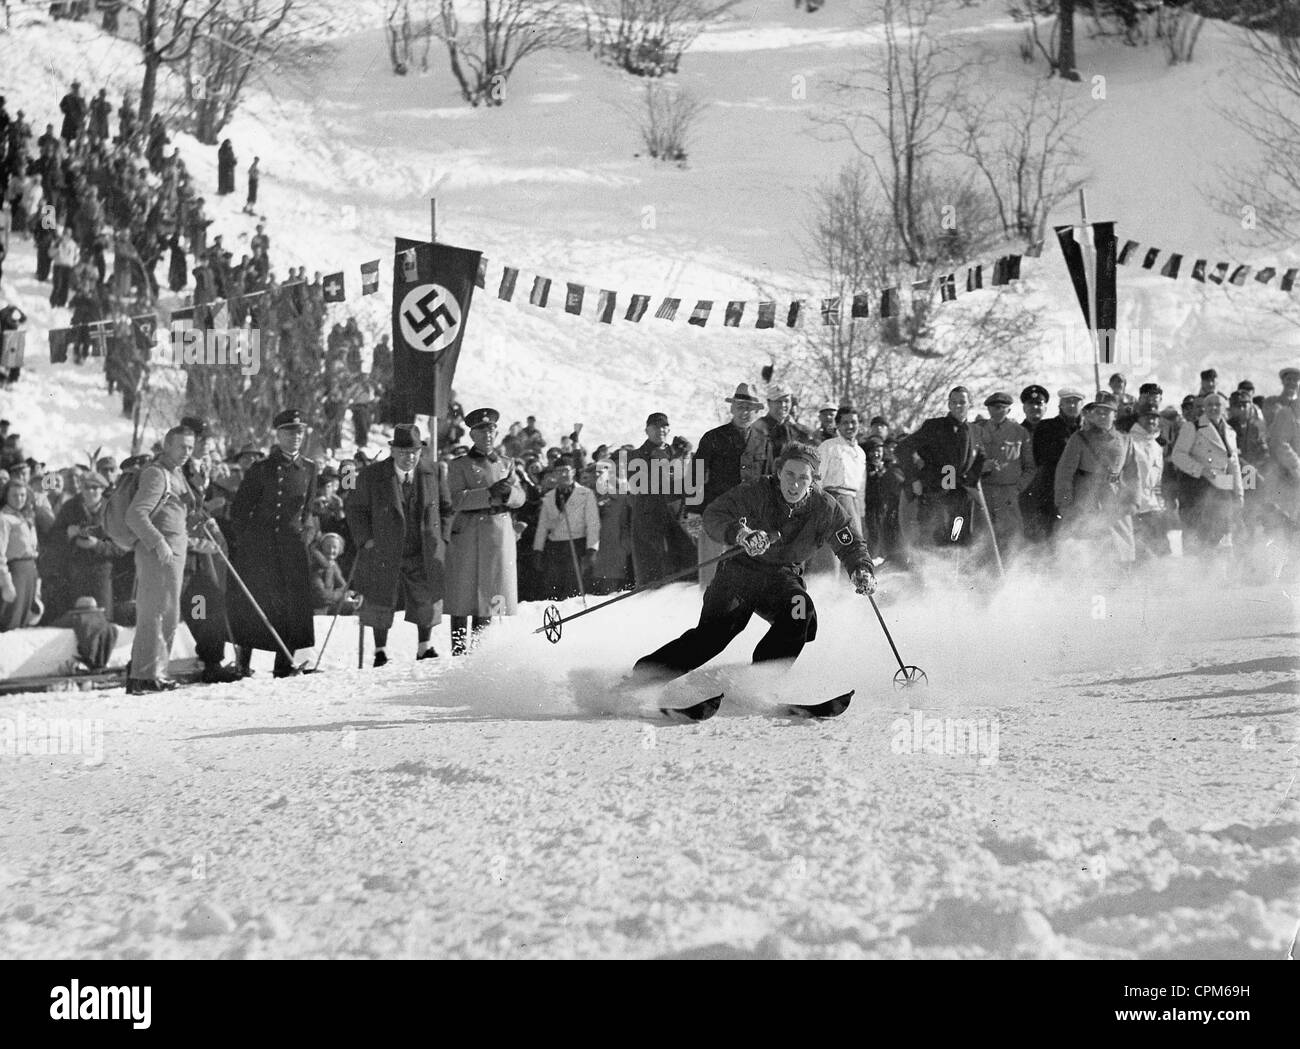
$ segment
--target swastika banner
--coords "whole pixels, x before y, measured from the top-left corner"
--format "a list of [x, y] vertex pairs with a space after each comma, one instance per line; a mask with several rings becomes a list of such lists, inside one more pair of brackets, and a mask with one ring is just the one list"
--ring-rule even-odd
[[[394, 269], [392, 342], [394, 353], [394, 391], [399, 422], [411, 422], [417, 413], [439, 417], [451, 403], [450, 394], [482, 253], [441, 244], [397, 238]], [[403, 253], [414, 252], [415, 266], [403, 265]]]

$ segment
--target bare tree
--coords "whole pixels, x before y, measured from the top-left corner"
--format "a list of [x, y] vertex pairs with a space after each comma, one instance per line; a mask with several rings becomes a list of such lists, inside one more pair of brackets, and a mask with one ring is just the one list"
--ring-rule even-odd
[[952, 116], [965, 89], [973, 63], [959, 56], [947, 41], [929, 31], [929, 24], [941, 6], [940, 0], [877, 0], [884, 41], [884, 55], [833, 85], [845, 106], [824, 120], [843, 131], [873, 171], [890, 211], [900, 260], [913, 267], [926, 265], [943, 255], [939, 228], [925, 212], [924, 188], [938, 157], [947, 150]]
[[329, 50], [313, 36], [327, 25], [325, 19], [303, 0], [222, 0], [199, 35], [185, 65], [187, 71], [185, 99], [187, 122], [200, 142], [215, 144], [222, 128], [231, 120], [247, 85], [254, 80], [267, 84], [269, 74], [305, 69]]
[[[1056, 16], [1056, 0], [1012, 0], [1008, 7], [1008, 13], [1015, 22], [1029, 22], [1020, 46], [1020, 55], [1025, 62], [1032, 62], [1035, 51], [1042, 55], [1048, 64], [1050, 74], [1054, 75], [1058, 68], [1058, 38], [1059, 22]], [[1039, 22], [1044, 19], [1051, 21], [1048, 39], [1045, 44], [1040, 36]]]
[[[841, 321], [837, 324], [809, 323], [798, 369], [802, 379], [832, 401], [848, 396], [859, 405], [869, 405], [906, 429], [925, 417], [951, 386], [961, 381], [976, 382], [1026, 370], [1036, 318], [1009, 297], [994, 291], [968, 303], [932, 309], [932, 291], [913, 301], [910, 281], [901, 281], [893, 263], [899, 253], [893, 210], [878, 189], [874, 173], [862, 164], [854, 164], [815, 191], [806, 258], [827, 298], [839, 299]], [[900, 314], [890, 318], [879, 317], [879, 289], [892, 286], [900, 286]], [[856, 293], [870, 294], [868, 318], [852, 318], [851, 304]], [[964, 269], [954, 275], [964, 281]]]
[[566, 7], [557, 0], [474, 0], [474, 7], [482, 10], [482, 19], [467, 26], [462, 25], [455, 11], [455, 0], [438, 0], [438, 15], [431, 32], [447, 46], [451, 70], [460, 87], [463, 98], [473, 106], [499, 106], [506, 100], [506, 84], [520, 62], [528, 56], [544, 49], [569, 47], [577, 43], [578, 33], [569, 21]]
[[639, 133], [646, 151], [652, 158], [673, 162], [685, 167], [689, 141], [694, 125], [706, 105], [685, 89], [672, 88], [656, 82], [645, 83], [641, 109], [636, 115]]
[[1048, 215], [1057, 204], [1075, 192], [1084, 182], [1072, 174], [1080, 158], [1074, 134], [1083, 118], [1068, 116], [1064, 88], [1052, 89], [1039, 80], [1027, 98], [1009, 102], [1004, 95], [963, 103], [960, 115], [964, 149], [984, 179], [1004, 235], [1032, 241], [1043, 239]]
[[585, 9], [589, 25], [594, 23], [594, 36], [588, 29], [588, 44], [598, 57], [635, 75], [655, 77], [677, 72], [682, 54], [707, 26], [717, 22], [739, 0], [586, 0]]
[[[1243, 130], [1256, 143], [1262, 153], [1258, 170], [1248, 179], [1235, 169], [1222, 171], [1225, 188], [1212, 194], [1218, 204], [1238, 214], [1248, 207], [1250, 217], [1277, 245], [1291, 245], [1300, 240], [1300, 0], [1283, 0], [1277, 10], [1276, 30], [1251, 30], [1245, 39], [1253, 61], [1242, 66], [1248, 85], [1234, 91], [1232, 104], [1218, 107], [1220, 114]], [[1239, 188], [1243, 183], [1251, 185], [1250, 201], [1243, 201]]]
[[411, 44], [413, 33], [410, 11], [410, 0], [386, 0], [386, 32], [389, 45], [390, 59], [393, 71], [396, 75], [406, 75], [411, 66]]
[[131, 8], [137, 16], [137, 25], [144, 69], [138, 116], [141, 127], [147, 127], [153, 114], [156, 96], [158, 71], [164, 65], [182, 64], [190, 57], [199, 34], [208, 26], [223, 0], [139, 0], [140, 6]]

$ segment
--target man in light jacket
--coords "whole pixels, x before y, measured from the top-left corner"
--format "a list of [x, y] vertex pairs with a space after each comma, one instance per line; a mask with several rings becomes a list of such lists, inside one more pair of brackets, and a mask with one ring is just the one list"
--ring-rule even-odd
[[[1235, 435], [1225, 418], [1227, 397], [1215, 392], [1204, 394], [1202, 413], [1193, 424], [1185, 424], [1180, 429], [1172, 456], [1173, 465], [1186, 476], [1184, 482], [1183, 517], [1185, 525], [1190, 523], [1199, 546], [1205, 551], [1215, 547], [1232, 532], [1234, 517], [1244, 501], [1244, 487]], [[1188, 522], [1189, 501], [1194, 512]], [[1188, 487], [1192, 488], [1194, 495], [1188, 500]]]
[[[538, 523], [533, 542], [534, 557], [550, 600], [562, 600], [578, 594], [578, 571], [580, 567], [584, 594], [588, 588], [600, 539], [600, 517], [596, 494], [590, 489], [575, 482], [572, 465], [563, 461], [552, 470], [557, 485], [543, 496]], [[580, 564], [574, 562], [574, 553], [579, 555]]]
[[1138, 409], [1129, 432], [1137, 469], [1137, 483], [1132, 493], [1135, 551], [1138, 561], [1169, 555], [1168, 524], [1163, 496], [1164, 451], [1160, 443], [1162, 421], [1158, 407], [1147, 405]]
[[188, 541], [187, 520], [193, 508], [192, 492], [180, 469], [192, 456], [196, 437], [190, 428], [177, 426], [167, 432], [160, 456], [141, 470], [137, 491], [126, 512], [126, 524], [137, 539], [134, 549], [137, 585], [137, 619], [126, 691], [133, 695], [169, 691], [177, 686], [165, 676], [180, 611], [180, 601]]

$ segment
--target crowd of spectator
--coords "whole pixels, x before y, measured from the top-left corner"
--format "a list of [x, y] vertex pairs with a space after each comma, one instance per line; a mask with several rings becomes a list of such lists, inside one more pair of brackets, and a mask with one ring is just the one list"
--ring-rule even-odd
[[[963, 386], [950, 391], [947, 415], [927, 420], [910, 434], [894, 433], [888, 420], [843, 403], [822, 405], [814, 425], [798, 423], [790, 390], [741, 383], [726, 401], [731, 420], [702, 435], [698, 447], [672, 432], [666, 412], [649, 414], [642, 443], [589, 445], [580, 422], [551, 442], [533, 415], [498, 430], [494, 413], [478, 410], [470, 427], [458, 403], [440, 420], [437, 459], [440, 519], [450, 528], [459, 512], [446, 486], [464, 456], [505, 464], [500, 487], [514, 535], [513, 577], [519, 600], [559, 600], [581, 593], [608, 594], [673, 576], [709, 582], [710, 560], [723, 549], [702, 532], [702, 514], [712, 500], [736, 484], [769, 475], [782, 449], [795, 442], [817, 449], [820, 488], [851, 512], [878, 564], [909, 570], [935, 549], [958, 549], [973, 572], [990, 570], [994, 545], [1003, 564], [1083, 544], [1095, 560], [1121, 567], [1171, 555], [1170, 535], [1180, 532], [1185, 553], [1230, 563], [1235, 549], [1275, 541], [1294, 558], [1300, 509], [1300, 368], [1286, 368], [1278, 392], [1264, 397], [1246, 379], [1225, 396], [1213, 368], [1202, 373], [1200, 390], [1167, 407], [1160, 384], [1149, 380], [1132, 396], [1121, 374], [1090, 398], [1069, 386], [1056, 391], [1057, 415], [1045, 414], [1053, 395], [1040, 384], [985, 395], [985, 413], [969, 419], [974, 400]], [[50, 472], [0, 419], [0, 630], [52, 624], [97, 608], [113, 623], [132, 625], [140, 598], [131, 551], [104, 533], [105, 507], [126, 479], [167, 453], [166, 445], [120, 463], [110, 457]], [[359, 473], [377, 459], [368, 449], [373, 396], [353, 393], [350, 402], [359, 441], [351, 459], [316, 457], [296, 531], [307, 551], [310, 602], [316, 614], [353, 614], [364, 603], [349, 583], [358, 555], [353, 500]], [[268, 452], [252, 445], [224, 449], [204, 420], [187, 417], [178, 428], [194, 440], [176, 468], [185, 480], [190, 534], [198, 540], [210, 517], [223, 544], [238, 545], [240, 529], [232, 514], [244, 477]], [[217, 596], [227, 588], [218, 551], [198, 545], [185, 554], [184, 587]], [[208, 681], [238, 677], [222, 665], [226, 640], [219, 630], [203, 654]], [[358, 342], [345, 325], [331, 336], [345, 362]], [[336, 448], [340, 418], [314, 419]], [[420, 448], [408, 431], [399, 451]], [[813, 561], [808, 572], [835, 568]], [[1023, 418], [1010, 418], [1018, 398]]]
[[[210, 238], [206, 201], [170, 139], [162, 117], [155, 113], [146, 126], [139, 121], [133, 96], [128, 92], [115, 107], [104, 87], [89, 99], [76, 80], [57, 105], [61, 116], [57, 134], [53, 121], [35, 139], [32, 124], [23, 109], [11, 114], [0, 96], [0, 275], [14, 239], [30, 239], [35, 253], [35, 280], [50, 285], [49, 304], [70, 311], [67, 356], [78, 365], [98, 351], [94, 322], [152, 314], [163, 286], [175, 294], [191, 287], [196, 306], [266, 290], [275, 285], [265, 224], [258, 224], [247, 249], [237, 261], [220, 234]], [[107, 342], [105, 368], [110, 392], [120, 388], [128, 415], [148, 357], [126, 336]], [[219, 194], [233, 191], [234, 156], [228, 139], [221, 148]], [[249, 172], [249, 200], [244, 209], [251, 214], [260, 175], [256, 160]], [[0, 377], [6, 383], [17, 382], [17, 373]], [[290, 273], [289, 280], [305, 280], [305, 274]]]

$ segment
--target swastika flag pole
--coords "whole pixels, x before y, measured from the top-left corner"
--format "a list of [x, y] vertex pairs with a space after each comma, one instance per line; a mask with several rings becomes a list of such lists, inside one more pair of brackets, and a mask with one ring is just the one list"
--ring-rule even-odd
[[[451, 389], [470, 308], [481, 253], [442, 244], [396, 238], [393, 286], [392, 342], [394, 353], [394, 391], [397, 397], [396, 412], [402, 422], [411, 422], [417, 414], [440, 417], [451, 402]], [[413, 251], [415, 267], [408, 265]]]

